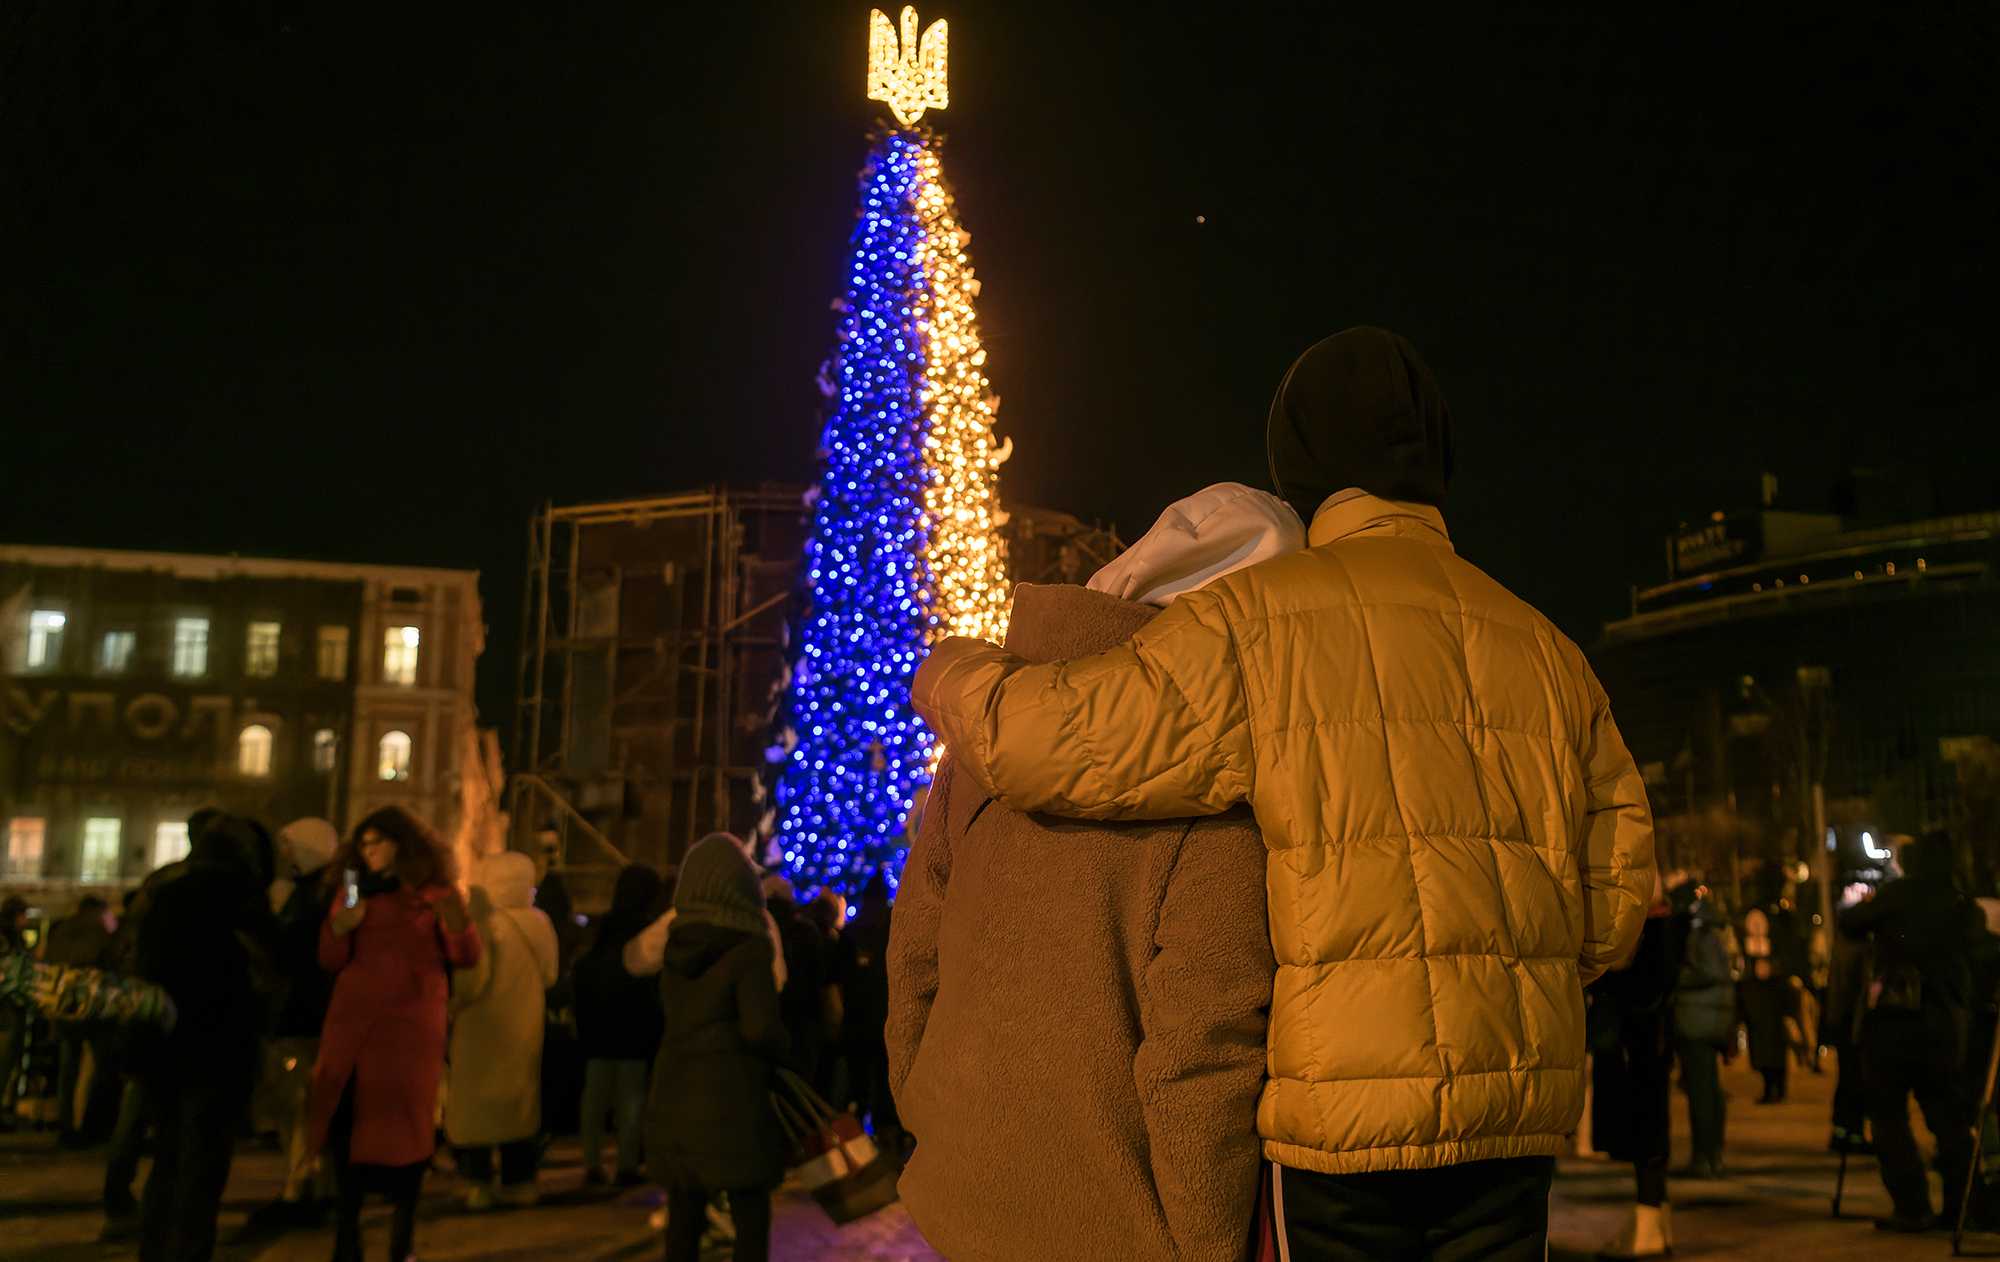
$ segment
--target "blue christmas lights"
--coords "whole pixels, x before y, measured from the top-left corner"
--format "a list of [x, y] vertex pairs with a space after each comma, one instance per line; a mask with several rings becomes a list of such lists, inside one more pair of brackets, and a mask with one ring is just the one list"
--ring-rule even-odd
[[778, 842], [786, 869], [800, 886], [823, 886], [854, 896], [876, 869], [895, 879], [903, 862], [903, 826], [916, 794], [929, 782], [933, 737], [910, 706], [910, 681], [938, 619], [933, 609], [925, 518], [927, 402], [923, 326], [931, 295], [923, 264], [924, 229], [917, 203], [926, 181], [919, 158], [931, 140], [926, 134], [887, 130], [876, 138], [862, 181], [862, 212], [856, 229], [833, 384], [838, 398], [823, 441], [825, 466], [816, 491], [814, 530], [805, 557], [812, 597], [792, 682], [792, 725], [797, 737], [778, 784]]

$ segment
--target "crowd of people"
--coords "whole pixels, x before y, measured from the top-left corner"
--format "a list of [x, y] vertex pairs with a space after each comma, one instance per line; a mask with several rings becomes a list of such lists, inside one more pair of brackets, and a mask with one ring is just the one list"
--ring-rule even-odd
[[[190, 855], [151, 874], [115, 914], [89, 896], [25, 951], [25, 904], [0, 906], [0, 1075], [13, 1099], [28, 1022], [59, 1043], [57, 1142], [66, 1147], [105, 1146], [105, 1239], [137, 1238], [145, 1262], [207, 1259], [215, 1250], [223, 1192], [240, 1142], [260, 1135], [281, 1153], [285, 1174], [278, 1199], [249, 1215], [244, 1242], [331, 1224], [334, 1262], [362, 1258], [361, 1211], [372, 1194], [391, 1203], [390, 1258], [412, 1258], [420, 1189], [443, 1151], [464, 1183], [466, 1210], [536, 1204], [540, 1158], [567, 1116], [583, 1136], [586, 1185], [662, 1184], [669, 1192], [668, 1257], [695, 1259], [706, 1235], [733, 1234], [737, 1258], [762, 1258], [768, 1242], [770, 1192], [781, 1182], [788, 1147], [766, 1099], [772, 1068], [787, 1064], [859, 1110], [886, 1146], [902, 1142], [885, 1085], [882, 1021], [888, 917], [885, 883], [870, 885], [857, 918], [832, 894], [801, 908], [790, 884], [761, 876], [738, 839], [716, 833], [692, 848], [673, 879], [640, 864], [619, 873], [609, 911], [594, 918], [571, 915], [560, 882], [520, 851], [476, 858], [466, 873], [440, 833], [400, 807], [373, 813], [343, 839], [324, 819], [298, 819], [272, 835], [256, 820], [204, 810], [192, 817]], [[545, 1049], [572, 1043], [574, 1072], [546, 1073]], [[143, 1152], [154, 1158], [142, 1192], [133, 1187]], [[602, 1165], [606, 1129], [615, 1135], [615, 1165]]]

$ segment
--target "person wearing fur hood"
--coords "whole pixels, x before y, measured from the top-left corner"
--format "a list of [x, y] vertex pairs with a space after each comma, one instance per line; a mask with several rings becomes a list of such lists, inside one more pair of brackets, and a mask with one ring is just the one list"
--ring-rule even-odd
[[[1264, 841], [1246, 809], [1202, 819], [1084, 823], [1016, 811], [995, 802], [946, 754], [904, 871], [888, 946], [890, 1082], [904, 1123], [919, 1140], [899, 1190], [926, 1239], [954, 1260], [977, 1262], [1033, 1257], [1238, 1262], [1250, 1237], [1260, 1170], [1255, 1108], [1264, 1080], [1265, 1024], [1275, 966], [1266, 926]], [[1254, 563], [1302, 549], [1306, 534], [1295, 513], [1274, 495], [1227, 482], [1176, 502], [1143, 538], [1083, 587], [1023, 584], [1016, 588], [1006, 648], [1032, 663], [1088, 656], [1127, 640], [1181, 595]], [[1091, 1213], [1066, 1210], [1078, 1188], [1090, 1188]]]
[[[560, 944], [547, 914], [534, 907], [534, 862], [521, 852], [507, 851], [484, 857], [475, 863], [469, 902], [471, 919], [483, 947], [478, 963], [453, 975], [445, 1134], [453, 1146], [461, 1176], [471, 1183], [466, 1207], [480, 1210], [496, 1203], [514, 1206], [535, 1204], [541, 1109], [539, 1085], [545, 1023], [545, 993], [557, 980]], [[492, 1151], [500, 1149], [499, 1189], [495, 1192]]]

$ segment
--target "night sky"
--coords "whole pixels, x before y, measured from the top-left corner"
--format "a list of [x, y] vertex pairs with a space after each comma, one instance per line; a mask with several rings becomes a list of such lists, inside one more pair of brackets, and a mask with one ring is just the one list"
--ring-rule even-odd
[[[2000, 507], [1992, 430], [2000, 404], [2000, 63], [1992, 4], [1270, 5], [1131, 6], [953, 2], [919, 12], [952, 20], [951, 109], [934, 115], [983, 288], [979, 303], [1003, 434], [1016, 440], [1005, 496], [1142, 531], [1165, 503], [1217, 479], [1265, 483], [1261, 435], [1270, 395], [1291, 358], [1318, 337], [1363, 322], [1406, 334], [1435, 369], [1457, 422], [1459, 473], [1447, 515], [1461, 550], [1588, 643], [1635, 583], [1663, 577], [1661, 537], [1679, 521], [1754, 502], [1760, 472], [1779, 475], [1782, 506], [1819, 511], [1842, 468], [1905, 463], [1941, 477], [1941, 507]], [[684, 490], [713, 480], [810, 479], [817, 428], [812, 375], [831, 347], [865, 131], [882, 110], [862, 97], [868, 3], [361, 3], [14, 0], [0, 7], [0, 540], [479, 567], [493, 633], [480, 684], [483, 719], [509, 727], [526, 517], [533, 504]]]

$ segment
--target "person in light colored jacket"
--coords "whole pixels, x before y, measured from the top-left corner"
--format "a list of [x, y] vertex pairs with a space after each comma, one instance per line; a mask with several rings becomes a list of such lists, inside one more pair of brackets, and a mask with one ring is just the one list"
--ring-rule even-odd
[[1278, 969], [1269, 1034], [1269, 1075], [1258, 1113], [1280, 1238], [1291, 1259], [1381, 1256], [1541, 1257], [1555, 1154], [1570, 1150], [1584, 1098], [1584, 985], [1635, 949], [1654, 881], [1651, 820], [1643, 783], [1582, 652], [1543, 616], [1456, 553], [1441, 512], [1453, 460], [1449, 414], [1430, 371], [1405, 340], [1364, 327], [1325, 339], [1295, 362], [1273, 404], [1268, 439], [1276, 490], [1310, 522], [1307, 550], [1262, 562], [1181, 597], [1124, 644], [1094, 656], [1037, 664], [970, 638], [940, 642], [914, 678], [914, 705], [983, 793], [1009, 809], [1093, 820], [1184, 819], [1251, 804], [1267, 849], [1266, 896]]
[[[519, 1207], [536, 1203], [541, 1122], [540, 1073], [545, 1017], [545, 992], [557, 980], [560, 946], [548, 916], [534, 906], [534, 862], [521, 852], [507, 851], [481, 858], [475, 866], [468, 908], [483, 949], [477, 963], [453, 974], [448, 1079], [444, 1125], [462, 1177], [471, 1183], [466, 1207], [481, 1210], [495, 1203]], [[500, 1152], [499, 1188], [494, 1191], [493, 1149]]]

